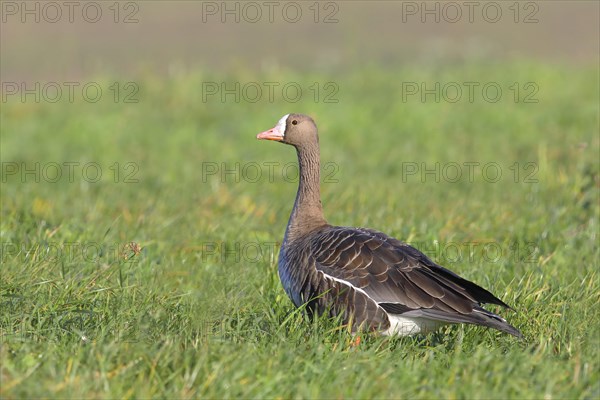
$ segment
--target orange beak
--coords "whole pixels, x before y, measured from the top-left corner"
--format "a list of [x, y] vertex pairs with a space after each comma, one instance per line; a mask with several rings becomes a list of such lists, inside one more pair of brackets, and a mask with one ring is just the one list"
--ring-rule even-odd
[[257, 135], [257, 139], [261, 140], [265, 140], [282, 141], [284, 138], [283, 132], [280, 132], [279, 126], [277, 126], [267, 131], [260, 133]]

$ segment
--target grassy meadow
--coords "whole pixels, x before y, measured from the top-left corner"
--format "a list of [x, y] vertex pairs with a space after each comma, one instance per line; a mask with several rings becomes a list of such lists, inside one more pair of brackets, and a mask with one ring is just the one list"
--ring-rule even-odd
[[[72, 102], [64, 96], [56, 102], [9, 96], [1, 108], [2, 189], [1, 193], [0, 346], [2, 398], [498, 398], [592, 399], [600, 397], [600, 284], [598, 270], [599, 174], [599, 109], [597, 68], [509, 60], [502, 64], [477, 60], [427, 66], [365, 67], [336, 74], [301, 74], [285, 69], [222, 72], [174, 69], [167, 78], [142, 73], [132, 87], [113, 75], [89, 78], [104, 90], [95, 104], [77, 94]], [[403, 338], [364, 336], [357, 347], [347, 330], [327, 318], [310, 321], [288, 300], [277, 277], [277, 254], [296, 192], [295, 153], [291, 147], [255, 140], [256, 133], [272, 127], [283, 114], [299, 111], [314, 116], [320, 129], [323, 203], [328, 220], [333, 224], [372, 227], [415, 245], [439, 263], [484, 286], [516, 310], [497, 310], [526, 336], [522, 341], [499, 332], [472, 326], [449, 326], [429, 335]], [[221, 98], [221, 82], [232, 88], [240, 82], [239, 99], [233, 93]], [[441, 89], [421, 99], [421, 83], [433, 89], [438, 81]], [[263, 82], [276, 82], [272, 100]], [[470, 100], [465, 82], [477, 82]], [[293, 87], [284, 95], [280, 89], [291, 82]], [[115, 98], [114, 82], [121, 90]]]

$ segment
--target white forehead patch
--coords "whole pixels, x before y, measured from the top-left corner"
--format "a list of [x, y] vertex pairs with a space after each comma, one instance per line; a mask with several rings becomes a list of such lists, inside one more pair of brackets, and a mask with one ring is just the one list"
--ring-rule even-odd
[[283, 135], [285, 131], [287, 118], [288, 118], [289, 114], [286, 114], [280, 119], [275, 127], [275, 131], [279, 133], [283, 136]]

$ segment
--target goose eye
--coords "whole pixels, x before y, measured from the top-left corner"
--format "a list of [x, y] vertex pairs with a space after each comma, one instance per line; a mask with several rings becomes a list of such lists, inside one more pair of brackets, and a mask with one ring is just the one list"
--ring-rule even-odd
[[296, 120], [292, 120], [292, 125], [297, 125], [298, 123], [298, 121]]

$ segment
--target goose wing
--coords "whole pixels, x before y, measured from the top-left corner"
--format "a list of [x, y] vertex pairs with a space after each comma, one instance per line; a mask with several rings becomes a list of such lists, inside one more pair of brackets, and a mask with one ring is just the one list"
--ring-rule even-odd
[[520, 337], [519, 332], [502, 318], [482, 308], [480, 304], [489, 303], [509, 307], [490, 292], [431, 261], [428, 257], [416, 249], [398, 240], [375, 230], [339, 227], [333, 227], [314, 238], [312, 246], [316, 267], [326, 277], [348, 285], [366, 295], [389, 314], [399, 315], [451, 323], [465, 322], [492, 327]]

